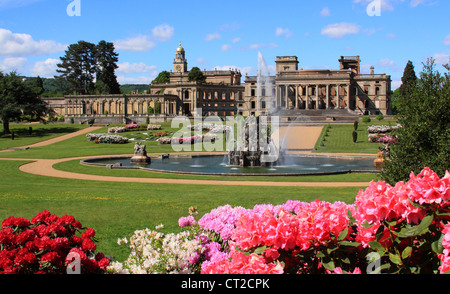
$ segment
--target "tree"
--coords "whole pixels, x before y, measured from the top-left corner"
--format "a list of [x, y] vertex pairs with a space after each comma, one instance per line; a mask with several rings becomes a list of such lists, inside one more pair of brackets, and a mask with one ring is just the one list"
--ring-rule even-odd
[[119, 83], [117, 82], [117, 78], [114, 71], [118, 68], [117, 64], [118, 60], [118, 55], [115, 51], [114, 44], [109, 42], [104, 41], [100, 41], [96, 48], [96, 53], [95, 55], [97, 63], [96, 76], [96, 87], [97, 93], [104, 94], [120, 94], [121, 92]]
[[3, 134], [11, 134], [9, 124], [11, 120], [20, 118], [23, 114], [28, 115], [32, 115], [40, 118], [52, 112], [46, 103], [38, 97], [39, 93], [41, 90], [28, 84], [14, 72], [4, 75], [0, 71], [0, 117], [3, 123]]
[[203, 83], [206, 81], [206, 78], [201, 70], [197, 67], [193, 67], [189, 73], [188, 76], [188, 80], [191, 81], [197, 81]]
[[[390, 146], [390, 160], [385, 161], [382, 171], [382, 178], [389, 183], [393, 184], [400, 181], [408, 180], [411, 172], [417, 174], [425, 167], [431, 167], [441, 178], [450, 167], [450, 76], [448, 71], [443, 77], [435, 68], [434, 60], [430, 58], [426, 62], [418, 80], [408, 88], [405, 96], [401, 96], [398, 106], [400, 127], [397, 132], [398, 143]], [[443, 66], [449, 71], [450, 65]]]
[[96, 46], [90, 42], [80, 41], [78, 43], [70, 45], [66, 51], [64, 56], [60, 58], [63, 63], [57, 64], [58, 67], [57, 72], [61, 74], [60, 76], [55, 76], [56, 79], [67, 82], [69, 87], [69, 91], [76, 94], [81, 94], [85, 95], [93, 93], [95, 86], [93, 82], [97, 67], [96, 56]]
[[407, 96], [408, 90], [410, 88], [417, 82], [417, 77], [415, 73], [414, 66], [412, 62], [413, 61], [408, 61], [405, 67], [403, 75], [401, 79], [402, 80], [402, 84], [399, 89], [399, 95], [405, 97], [403, 96]]
[[170, 73], [166, 71], [163, 71], [158, 74], [158, 76], [152, 81], [152, 85], [154, 83], [169, 83], [170, 81]]

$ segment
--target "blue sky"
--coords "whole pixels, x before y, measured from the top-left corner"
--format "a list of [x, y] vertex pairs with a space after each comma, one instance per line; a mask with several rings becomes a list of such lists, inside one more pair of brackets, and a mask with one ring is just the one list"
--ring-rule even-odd
[[[197, 66], [203, 69], [219, 69], [237, 68], [244, 74], [254, 75], [257, 69], [258, 50], [262, 53], [266, 62], [273, 70], [276, 56], [293, 55], [298, 56], [300, 69], [339, 69], [338, 58], [343, 55], [360, 55], [363, 73], [368, 73], [373, 65], [377, 74], [385, 73], [392, 76], [394, 90], [399, 86], [403, 70], [408, 60], [412, 61], [418, 74], [422, 69], [422, 63], [429, 57], [435, 57], [439, 70], [444, 71], [440, 65], [448, 62], [450, 54], [450, 0], [281, 0], [276, 1], [260, 0], [223, 1], [187, 0], [158, 1], [150, 0], [0, 0], [0, 71], [6, 72], [17, 70], [20, 74], [32, 76], [51, 77], [55, 74], [56, 65], [67, 46], [82, 40], [97, 43], [102, 40], [114, 43], [119, 54], [119, 68], [116, 72], [120, 83], [149, 83], [160, 71], [171, 70], [175, 51], [180, 41], [185, 49], [189, 67]], [[70, 16], [67, 11], [69, 5], [78, 9], [81, 15]]]

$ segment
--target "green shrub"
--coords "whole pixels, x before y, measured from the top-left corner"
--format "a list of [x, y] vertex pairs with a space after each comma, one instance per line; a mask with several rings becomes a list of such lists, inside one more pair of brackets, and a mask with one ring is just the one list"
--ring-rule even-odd
[[384, 119], [384, 117], [381, 113], [380, 115], [377, 115], [376, 118], [379, 122], [380, 121]]
[[365, 116], [362, 118], [362, 122], [369, 123], [367, 122], [371, 122], [371, 120], [369, 116]]

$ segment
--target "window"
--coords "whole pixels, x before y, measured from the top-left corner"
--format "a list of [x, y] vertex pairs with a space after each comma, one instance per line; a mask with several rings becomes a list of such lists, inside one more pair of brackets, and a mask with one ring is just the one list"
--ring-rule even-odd
[[256, 96], [255, 93], [255, 89], [251, 89], [251, 96]]
[[255, 101], [252, 101], [251, 103], [251, 107], [252, 109], [256, 108], [256, 104]]

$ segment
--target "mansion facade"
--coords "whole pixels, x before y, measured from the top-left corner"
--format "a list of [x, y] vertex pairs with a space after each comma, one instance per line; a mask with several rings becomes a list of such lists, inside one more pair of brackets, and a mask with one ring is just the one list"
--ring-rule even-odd
[[[381, 114], [386, 115], [391, 114], [391, 77], [385, 74], [375, 74], [372, 66], [369, 74], [361, 74], [360, 56], [340, 56], [338, 70], [310, 70], [298, 69], [299, 62], [297, 56], [276, 56], [276, 74], [265, 77], [265, 87], [258, 86], [258, 77], [245, 75], [244, 84], [240, 83], [242, 76], [238, 69], [201, 71], [205, 78], [204, 82], [190, 80], [185, 49], [180, 45], [175, 52], [173, 68], [170, 72], [170, 83], [151, 83], [149, 90], [142, 94], [118, 95], [71, 95], [59, 98], [47, 98], [46, 100], [60, 116], [64, 115], [66, 119], [80, 123], [95, 121], [105, 123], [126, 123], [131, 122], [142, 123], [146, 120], [155, 121], [163, 121], [178, 115], [207, 115], [230, 116], [239, 114], [243, 116], [269, 114], [284, 116], [297, 115], [303, 113], [319, 113], [337, 111], [351, 115]], [[203, 113], [194, 113], [199, 110]], [[154, 112], [158, 108], [158, 113]]]

